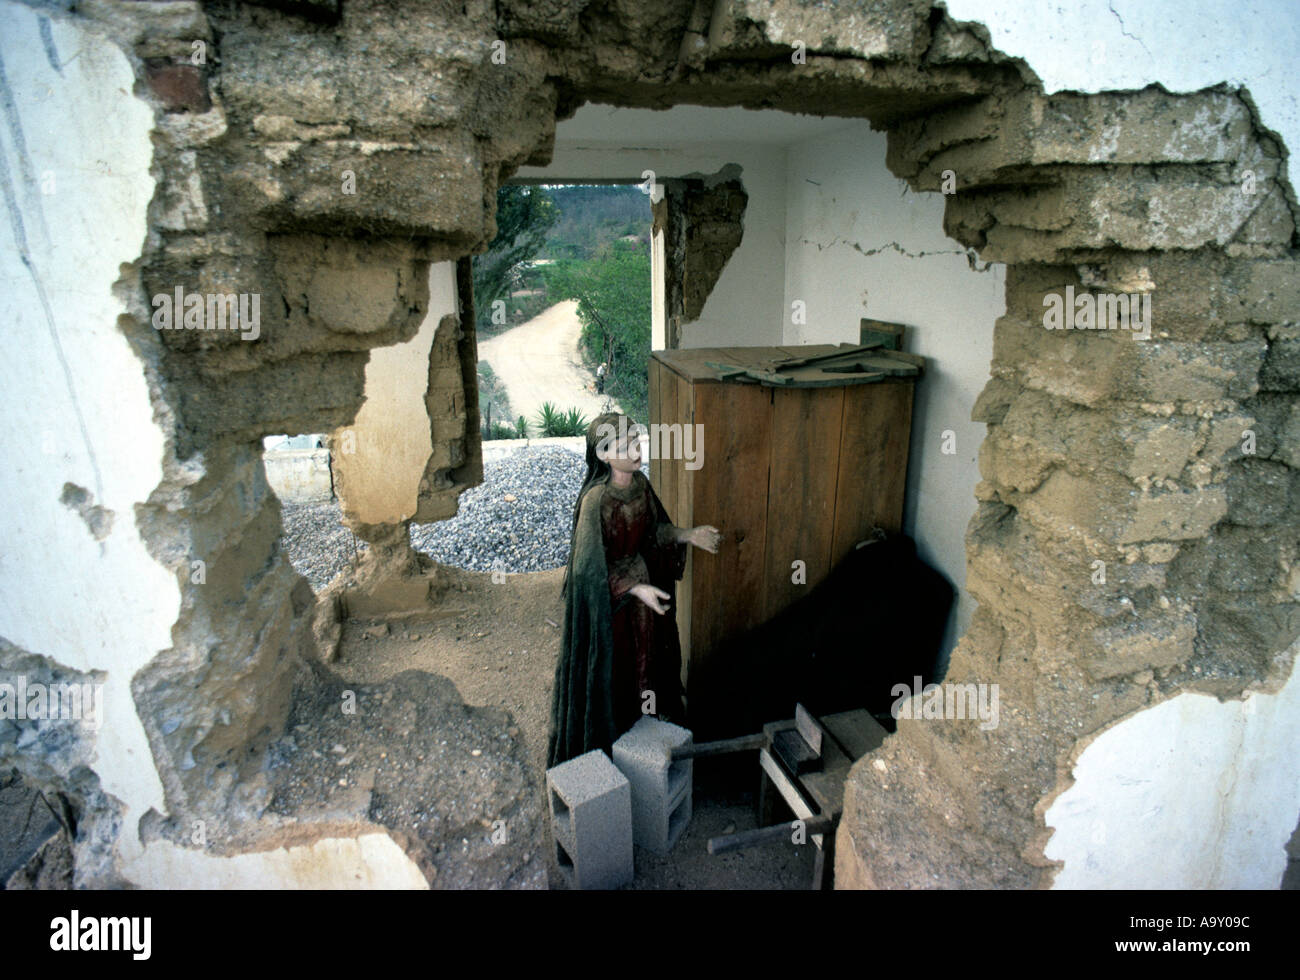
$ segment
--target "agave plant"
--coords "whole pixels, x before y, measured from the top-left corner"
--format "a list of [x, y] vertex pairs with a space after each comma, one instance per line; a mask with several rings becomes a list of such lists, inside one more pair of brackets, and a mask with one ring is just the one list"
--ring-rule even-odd
[[537, 417], [537, 422], [540, 428], [541, 437], [550, 437], [561, 434], [555, 430], [562, 424], [563, 417], [556, 408], [550, 402], [546, 402], [540, 407]]
[[524, 415], [521, 414], [516, 421], [516, 434], [517, 438], [529, 438], [529, 432], [528, 423]]
[[571, 407], [567, 414], [562, 417], [561, 427], [565, 430], [560, 434], [567, 436], [577, 436], [585, 433], [588, 421], [579, 411], [576, 407]]

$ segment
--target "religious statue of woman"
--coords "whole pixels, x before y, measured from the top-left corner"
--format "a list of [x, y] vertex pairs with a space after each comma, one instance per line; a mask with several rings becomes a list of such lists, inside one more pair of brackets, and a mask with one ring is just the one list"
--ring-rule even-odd
[[598, 748], [610, 753], [614, 741], [646, 713], [671, 721], [683, 721], [680, 675], [681, 654], [673, 603], [674, 584], [685, 570], [687, 544], [717, 553], [721, 535], [712, 525], [685, 529], [674, 526], [641, 467], [639, 426], [617, 412], [598, 415], [587, 428], [586, 475], [575, 505], [569, 561], [562, 589], [565, 605], [561, 650], [555, 674], [547, 768]]

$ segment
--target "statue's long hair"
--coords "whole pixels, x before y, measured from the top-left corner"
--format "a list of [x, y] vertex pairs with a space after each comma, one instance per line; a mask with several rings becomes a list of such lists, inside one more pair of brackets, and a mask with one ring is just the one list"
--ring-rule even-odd
[[630, 432], [635, 424], [632, 419], [617, 413], [603, 413], [592, 420], [588, 427], [586, 435], [586, 461], [587, 471], [575, 502], [571, 530], [569, 557], [561, 593], [562, 598], [566, 595], [568, 583], [572, 573], [574, 551], [576, 543], [576, 529], [583, 499], [588, 490], [594, 485], [608, 482], [611, 475], [611, 468], [608, 462], [598, 458], [597, 450], [607, 426], [611, 427], [616, 434], [619, 429], [620, 419], [626, 418], [626, 427]]

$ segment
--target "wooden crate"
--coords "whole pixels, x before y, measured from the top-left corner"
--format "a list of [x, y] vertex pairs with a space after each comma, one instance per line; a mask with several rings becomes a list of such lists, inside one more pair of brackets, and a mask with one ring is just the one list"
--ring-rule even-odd
[[[683, 656], [683, 679], [689, 697], [691, 671], [704, 663], [722, 640], [764, 622], [807, 593], [877, 525], [891, 531], [901, 530], [914, 384], [913, 377], [815, 387], [768, 386], [725, 379], [705, 362], [761, 367], [793, 357], [807, 357], [836, 351], [835, 344], [791, 347], [701, 348], [654, 351], [649, 368], [650, 423], [703, 425], [700, 469], [688, 469], [683, 458], [651, 458], [651, 481], [676, 526], [714, 525], [724, 536], [716, 556], [691, 546], [683, 580], [678, 585], [677, 621]], [[806, 584], [793, 583], [794, 561], [804, 561]]]

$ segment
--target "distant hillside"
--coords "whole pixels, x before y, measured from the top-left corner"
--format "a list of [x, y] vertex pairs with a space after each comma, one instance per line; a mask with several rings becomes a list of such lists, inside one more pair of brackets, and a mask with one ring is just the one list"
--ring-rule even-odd
[[597, 249], [625, 236], [634, 235], [648, 243], [651, 225], [650, 197], [634, 185], [566, 185], [546, 188], [561, 213], [559, 219], [548, 235], [538, 258], [554, 260], [567, 258], [588, 259]]

